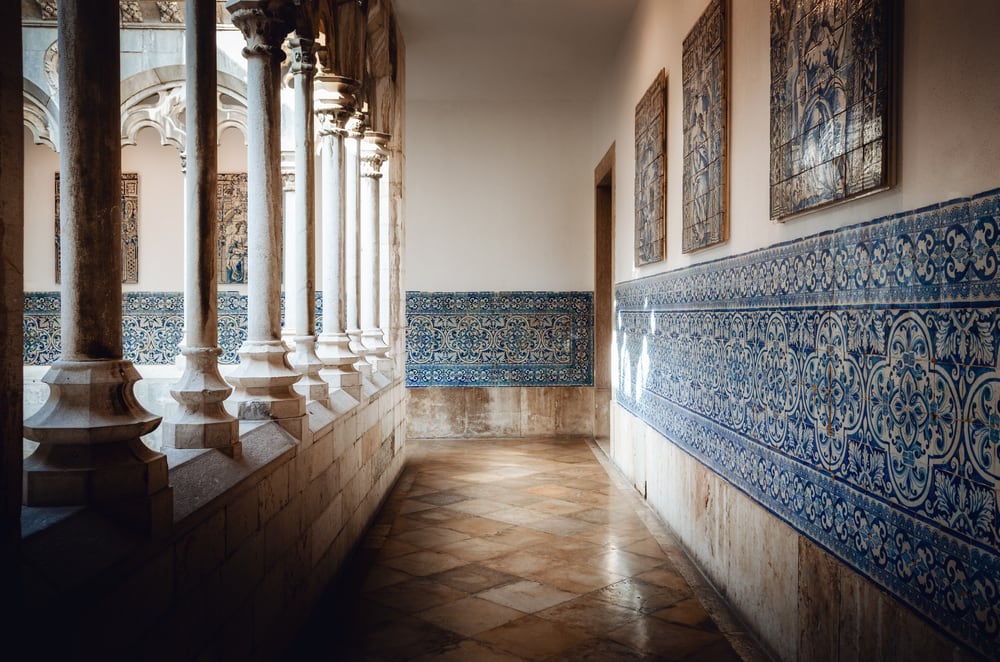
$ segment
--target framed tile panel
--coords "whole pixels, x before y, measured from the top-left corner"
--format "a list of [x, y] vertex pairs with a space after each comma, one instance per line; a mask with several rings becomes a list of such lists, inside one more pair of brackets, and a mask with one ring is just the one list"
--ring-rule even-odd
[[666, 144], [666, 121], [667, 77], [662, 68], [635, 108], [635, 143], [636, 153], [635, 176], [635, 264], [639, 266], [663, 260], [665, 255]]
[[683, 221], [682, 252], [687, 253], [725, 242], [728, 238], [728, 75], [729, 0], [711, 0], [706, 9], [684, 40], [682, 63], [683, 111], [683, 172], [682, 199]]
[[772, 0], [770, 19], [771, 90], [770, 95], [770, 216], [777, 220], [889, 188], [894, 181], [894, 52], [893, 35], [894, 13], [892, 0]]

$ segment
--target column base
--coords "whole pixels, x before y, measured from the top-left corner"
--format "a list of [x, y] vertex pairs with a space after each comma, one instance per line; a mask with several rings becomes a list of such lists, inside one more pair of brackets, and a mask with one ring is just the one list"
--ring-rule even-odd
[[365, 355], [365, 360], [372, 366], [373, 370], [381, 374], [391, 380], [393, 374], [394, 362], [385, 355], [389, 352], [389, 347], [384, 340], [384, 335], [381, 329], [369, 329], [362, 332], [361, 337], [361, 343], [366, 348]]
[[233, 395], [225, 402], [225, 409], [241, 420], [260, 420], [293, 418], [305, 415], [305, 398], [291, 387], [301, 377], [289, 366], [285, 346], [281, 340], [267, 341], [247, 341], [239, 351], [240, 364], [227, 378], [234, 387]]
[[336, 389], [340, 389], [358, 402], [361, 397], [362, 374], [355, 368], [359, 357], [351, 350], [349, 337], [343, 333], [324, 334], [318, 337], [316, 348], [318, 358], [323, 362], [324, 366], [320, 371], [319, 377], [327, 383], [331, 392]]
[[181, 347], [181, 354], [184, 358], [185, 372], [171, 390], [171, 395], [179, 405], [174, 412], [169, 413], [162, 425], [162, 437], [164, 445], [181, 449], [204, 448], [215, 448], [233, 457], [239, 457], [241, 453], [238, 421], [224, 409], [223, 402], [233, 390], [223, 379], [219, 373], [217, 360], [222, 351], [216, 347], [197, 348]]
[[293, 368], [301, 374], [302, 379], [294, 384], [294, 389], [305, 397], [308, 402], [317, 402], [325, 407], [329, 408], [329, 386], [320, 376], [320, 372], [325, 366], [316, 353], [316, 336], [294, 336], [293, 341], [296, 350], [290, 361]]
[[50, 386], [49, 398], [40, 410], [24, 422], [24, 436], [41, 444], [24, 462], [23, 503], [38, 507], [80, 505], [95, 506], [135, 528], [156, 534], [168, 530], [172, 523], [172, 502], [166, 457], [146, 446], [139, 438], [156, 428], [161, 418], [145, 410], [134, 397], [133, 384], [141, 378], [130, 361], [113, 359], [86, 361], [56, 361], [42, 380]]

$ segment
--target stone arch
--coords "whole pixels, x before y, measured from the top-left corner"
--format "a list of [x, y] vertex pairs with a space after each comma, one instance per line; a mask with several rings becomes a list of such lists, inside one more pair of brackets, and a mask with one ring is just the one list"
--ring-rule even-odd
[[27, 79], [23, 79], [23, 121], [25, 126], [30, 129], [35, 144], [45, 145], [58, 152], [59, 135], [58, 112], [55, 99], [33, 82]]
[[[168, 65], [151, 69], [134, 75], [121, 82], [122, 109], [121, 118], [122, 145], [135, 145], [138, 131], [147, 127], [153, 128], [159, 133], [162, 145], [171, 145], [183, 153], [185, 138], [185, 120], [184, 65]], [[246, 84], [231, 74], [218, 71], [218, 133], [219, 137], [227, 128], [238, 128], [246, 140], [247, 132]]]

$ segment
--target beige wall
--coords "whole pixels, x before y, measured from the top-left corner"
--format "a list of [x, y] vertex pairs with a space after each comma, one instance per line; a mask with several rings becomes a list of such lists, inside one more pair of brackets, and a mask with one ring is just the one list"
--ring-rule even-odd
[[[622, 281], [758, 248], [892, 213], [995, 188], [1000, 167], [1000, 141], [994, 140], [996, 119], [1000, 111], [1000, 87], [995, 83], [1000, 47], [994, 33], [1000, 17], [999, 3], [967, 0], [944, 3], [934, 0], [907, 0], [902, 3], [902, 58], [899, 184], [892, 190], [777, 224], [769, 220], [769, 3], [765, 0], [732, 0], [730, 178], [731, 239], [728, 243], [694, 254], [681, 254], [682, 111], [681, 42], [704, 8], [704, 0], [643, 1], [637, 7], [614, 69], [602, 86], [587, 164], [593, 169], [613, 141], [617, 147], [617, 180], [615, 282]], [[633, 267], [634, 107], [658, 71], [665, 66], [668, 76], [667, 127], [667, 259], [663, 262], [639, 268]]]
[[437, 101], [410, 99], [407, 103], [407, 250], [405, 266], [408, 290], [427, 291], [593, 290], [593, 257], [592, 164], [587, 156], [590, 112], [581, 102], [544, 100], [488, 101], [467, 100]]

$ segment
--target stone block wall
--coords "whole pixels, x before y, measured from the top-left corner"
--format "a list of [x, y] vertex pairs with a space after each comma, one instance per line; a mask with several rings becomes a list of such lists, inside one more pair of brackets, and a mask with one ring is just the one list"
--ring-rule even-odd
[[363, 535], [404, 466], [406, 390], [399, 379], [337, 418], [314, 403], [308, 411], [309, 434], [300, 442], [272, 422], [242, 434], [243, 457], [235, 460], [215, 451], [171, 451], [169, 457], [174, 503], [174, 527], [166, 538], [153, 541], [133, 535], [89, 508], [25, 508], [22, 560], [24, 622], [17, 639], [36, 655], [48, 653], [106, 659], [276, 659]]

